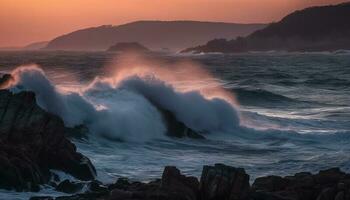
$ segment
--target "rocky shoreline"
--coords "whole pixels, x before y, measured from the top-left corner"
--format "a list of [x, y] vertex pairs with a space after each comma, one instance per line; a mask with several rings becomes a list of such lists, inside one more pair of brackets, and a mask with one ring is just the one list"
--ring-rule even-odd
[[[15, 94], [8, 90], [2, 89], [14, 79], [8, 75], [0, 78], [0, 189], [15, 190], [19, 192], [26, 191], [40, 192], [40, 185], [50, 185], [56, 190], [68, 194], [61, 197], [43, 197], [39, 194], [30, 200], [91, 200], [95, 199], [106, 200], [209, 200], [350, 200], [350, 175], [343, 172], [338, 168], [333, 168], [314, 174], [303, 172], [290, 176], [283, 177], [277, 176], [269, 176], [257, 178], [250, 186], [249, 175], [241, 168], [236, 168], [220, 164], [212, 166], [204, 166], [199, 180], [195, 177], [183, 175], [175, 166], [165, 166], [162, 177], [147, 183], [139, 182], [132, 182], [125, 178], [121, 178], [112, 184], [104, 184], [96, 180], [96, 171], [89, 159], [77, 151], [76, 146], [65, 136], [74, 130], [65, 127], [63, 122], [60, 118], [41, 109], [36, 102], [35, 94], [31, 92], [21, 92]], [[164, 111], [169, 130], [177, 130], [181, 133], [178, 137], [182, 136], [184, 131], [186, 136], [196, 138], [196, 133], [176, 121], [173, 116]], [[52, 170], [62, 171], [75, 177], [77, 181], [61, 180]]]
[[269, 176], [258, 178], [254, 181], [252, 185], [249, 184], [249, 175], [241, 168], [235, 168], [221, 164], [217, 164], [213, 166], [204, 166], [200, 180], [195, 177], [182, 175], [180, 171], [176, 167], [170, 166], [165, 167], [161, 179], [157, 179], [148, 183], [136, 182], [131, 182], [125, 178], [119, 178], [115, 183], [111, 184], [105, 185], [95, 180], [87, 183], [75, 182], [64, 180], [56, 186], [56, 190], [67, 193], [75, 193], [84, 188], [86, 189], [84, 193], [69, 195], [55, 198], [47, 196], [41, 196], [33, 197], [29, 200], [96, 200], [94, 199], [103, 200], [346, 200], [350, 199], [350, 175], [343, 172], [338, 168], [334, 168], [321, 171], [316, 174], [305, 172], [298, 173], [292, 176], [281, 177], [279, 176]]

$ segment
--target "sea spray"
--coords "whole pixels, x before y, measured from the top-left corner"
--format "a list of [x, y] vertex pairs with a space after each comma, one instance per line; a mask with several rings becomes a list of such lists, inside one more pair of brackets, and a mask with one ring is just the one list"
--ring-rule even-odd
[[67, 126], [71, 127], [82, 124], [86, 125], [89, 129], [91, 133], [106, 137], [110, 139], [141, 142], [156, 138], [160, 138], [164, 137], [167, 130], [163, 122], [162, 116], [158, 109], [171, 111], [176, 118], [190, 128], [202, 132], [208, 133], [218, 131], [232, 131], [239, 127], [239, 121], [237, 112], [232, 104], [219, 97], [207, 97], [199, 90], [193, 90], [179, 91], [168, 82], [161, 80], [159, 76], [140, 75], [136, 74], [127, 76], [114, 83], [107, 78], [103, 78], [97, 79], [80, 93], [73, 92], [67, 93], [61, 93], [51, 81], [46, 77], [45, 72], [36, 66], [23, 66], [14, 70], [12, 74], [15, 78], [15, 82], [11, 85], [10, 89], [15, 92], [24, 91], [33, 91], [36, 95], [38, 104], [44, 109], [61, 117]]

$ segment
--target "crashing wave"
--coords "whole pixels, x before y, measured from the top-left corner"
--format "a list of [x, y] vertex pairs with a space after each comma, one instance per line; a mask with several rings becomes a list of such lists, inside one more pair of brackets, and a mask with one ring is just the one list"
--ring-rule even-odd
[[49, 112], [60, 116], [68, 127], [72, 127], [83, 124], [87, 126], [91, 132], [112, 139], [133, 141], [137, 142], [144, 141], [155, 138], [161, 138], [166, 135], [169, 127], [165, 121], [170, 117], [164, 117], [164, 112], [170, 113], [172, 117], [189, 129], [183, 131], [190, 131], [198, 133], [206, 133], [226, 131], [233, 131], [239, 127], [239, 120], [237, 111], [234, 106], [223, 98], [213, 96], [207, 97], [199, 90], [178, 91], [173, 85], [158, 77], [146, 75], [142, 76], [135, 74], [123, 77], [117, 83], [109, 81], [109, 79], [97, 79], [86, 88], [81, 88], [81, 92], [62, 93], [58, 89], [46, 76], [44, 71], [36, 66], [24, 66], [13, 70], [12, 75], [15, 80], [9, 87], [13, 92], [17, 92], [25, 90], [35, 92], [38, 105]]

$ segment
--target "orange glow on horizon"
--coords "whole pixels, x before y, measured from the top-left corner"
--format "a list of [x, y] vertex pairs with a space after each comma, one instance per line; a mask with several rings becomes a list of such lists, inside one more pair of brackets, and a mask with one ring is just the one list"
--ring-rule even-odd
[[29, 43], [53, 39], [55, 37], [78, 29], [107, 24], [111, 24], [116, 25], [139, 20], [187, 20], [210, 21], [217, 21], [241, 23], [267, 23], [280, 20], [285, 15], [295, 10], [315, 5], [336, 4], [345, 0], [117, 0], [38, 0], [0, 0], [0, 46], [18, 46], [25, 45]]

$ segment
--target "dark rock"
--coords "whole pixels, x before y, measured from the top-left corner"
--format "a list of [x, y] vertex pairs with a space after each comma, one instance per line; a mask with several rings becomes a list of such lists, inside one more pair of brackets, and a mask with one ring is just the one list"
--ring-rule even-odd
[[108, 197], [103, 194], [99, 193], [95, 193], [87, 192], [88, 193], [79, 194], [68, 196], [64, 196], [55, 198], [55, 200], [103, 200], [108, 199], [106, 198]]
[[345, 178], [345, 173], [339, 170], [341, 169], [338, 168], [330, 168], [332, 169], [322, 170], [317, 174], [313, 177], [315, 177], [315, 181], [320, 184], [325, 185], [333, 185], [338, 183], [341, 179]]
[[192, 129], [188, 127], [182, 122], [176, 119], [176, 118], [172, 112], [165, 110], [160, 109], [162, 113], [164, 121], [167, 126], [168, 131], [167, 132], [169, 136], [174, 137], [182, 138], [183, 137], [187, 137], [197, 139], [205, 139], [205, 137], [200, 134]]
[[166, 166], [164, 170], [162, 177], [161, 184], [161, 189], [170, 192], [172, 197], [176, 198], [177, 199], [182, 199], [193, 200], [197, 199], [197, 194], [199, 190], [199, 183], [196, 177], [187, 177], [181, 174], [179, 170], [175, 167], [170, 166]]
[[125, 178], [120, 178], [113, 184], [106, 186], [96, 180], [89, 183], [87, 192], [67, 197], [62, 197], [56, 199], [60, 200], [88, 200], [92, 199], [107, 200], [174, 200], [275, 200], [350, 200], [350, 176], [336, 168], [321, 171], [317, 174], [313, 174], [306, 172], [297, 173], [292, 176], [281, 177], [277, 176], [267, 176], [256, 179], [251, 188], [249, 185], [249, 177], [243, 169], [226, 166], [222, 164], [217, 164], [214, 166], [204, 166], [200, 182], [195, 178], [182, 175], [180, 171], [175, 167], [167, 166], [163, 172], [162, 179], [157, 179], [148, 183], [136, 182], [131, 182]]
[[118, 189], [114, 189], [113, 191], [112, 189], [110, 196], [109, 195], [109, 200], [119, 200], [132, 199], [133, 195], [132, 192], [128, 191], [126, 191]]
[[288, 181], [287, 180], [282, 178], [283, 177], [275, 176], [266, 176], [268, 177], [263, 177], [257, 178], [252, 186], [252, 189], [256, 191], [260, 191], [271, 192], [283, 190], [287, 185]]
[[101, 182], [94, 180], [95, 181], [90, 181], [92, 182], [88, 183], [87, 188], [88, 186], [88, 191], [92, 192], [101, 193], [108, 193], [109, 191], [108, 192], [108, 187], [104, 186]]
[[56, 188], [56, 190], [61, 192], [68, 193], [75, 193], [81, 190], [84, 186], [84, 184], [79, 182], [72, 182], [68, 180], [65, 180], [59, 184], [58, 185]]
[[13, 79], [12, 75], [8, 74], [5, 74], [1, 75], [0, 73], [0, 89], [5, 89], [13, 80], [14, 82], [14, 77]]
[[63, 122], [60, 118], [45, 111], [36, 104], [35, 95], [31, 92], [23, 92], [14, 94], [7, 90], [0, 90], [0, 188], [9, 189], [38, 191], [38, 185], [49, 182], [51, 176], [50, 169], [60, 170], [70, 174], [79, 179], [84, 180], [89, 180], [94, 179], [96, 172], [89, 159], [76, 151], [75, 145], [65, 138], [64, 132], [65, 128]]
[[250, 195], [250, 199], [253, 200], [295, 200], [298, 199], [294, 197], [289, 195], [278, 194], [269, 192], [252, 192]]
[[111, 190], [116, 189], [120, 189], [124, 190], [128, 188], [131, 184], [127, 178], [118, 178], [118, 179], [115, 183], [108, 186], [108, 189]]
[[317, 174], [313, 175], [306, 172], [298, 173], [293, 176], [282, 177], [270, 176], [258, 178], [255, 181], [252, 186], [252, 193], [253, 199], [263, 199], [258, 197], [257, 193], [269, 199], [268, 197], [275, 198], [303, 200], [326, 200], [330, 199], [334, 200], [335, 198], [340, 199], [346, 199], [350, 196], [348, 193], [350, 186], [350, 179], [347, 174], [343, 172], [338, 168], [330, 168], [332, 169], [322, 170]]
[[245, 173], [245, 170], [241, 168], [236, 168], [228, 166], [221, 164], [215, 164], [215, 166], [204, 166], [200, 182], [200, 200], [243, 200], [249, 198], [249, 192], [250, 188], [249, 181], [249, 175]]
[[335, 200], [345, 200], [345, 192], [343, 191], [339, 192], [338, 192], [334, 199]]
[[89, 129], [84, 125], [77, 125], [79, 126], [71, 127], [73, 128], [67, 127], [65, 129], [65, 135], [70, 138], [75, 138], [80, 140], [87, 139], [88, 139], [88, 135]]
[[323, 190], [317, 198], [317, 200], [334, 200], [336, 193], [336, 192], [335, 188], [327, 188]]
[[34, 197], [32, 197], [28, 200], [54, 200], [54, 198], [49, 196], [38, 196]]

